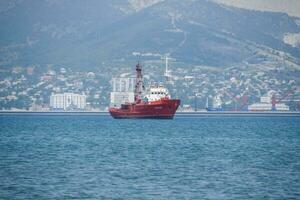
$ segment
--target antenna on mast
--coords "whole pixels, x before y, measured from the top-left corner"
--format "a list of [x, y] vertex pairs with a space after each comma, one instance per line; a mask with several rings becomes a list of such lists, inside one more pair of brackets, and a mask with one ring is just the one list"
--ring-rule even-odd
[[140, 60], [141, 56], [139, 53], [137, 56], [137, 63], [140, 64]]
[[132, 54], [134, 57], [135, 55], [137, 59], [136, 61], [139, 65], [140, 61], [141, 53], [139, 52], [133, 52]]

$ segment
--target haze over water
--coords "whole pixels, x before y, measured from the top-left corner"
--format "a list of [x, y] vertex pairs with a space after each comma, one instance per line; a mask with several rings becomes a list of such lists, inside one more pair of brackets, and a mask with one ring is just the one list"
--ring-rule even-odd
[[32, 117], [24, 116], [0, 116], [0, 199], [297, 199], [300, 195], [300, 117], [294, 117], [192, 117], [178, 117], [173, 120], [113, 120], [109, 117], [81, 116], [36, 116]]

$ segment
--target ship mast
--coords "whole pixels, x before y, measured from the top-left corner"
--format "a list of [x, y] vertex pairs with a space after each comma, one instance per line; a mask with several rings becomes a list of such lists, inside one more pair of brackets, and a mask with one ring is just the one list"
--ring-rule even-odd
[[139, 62], [138, 63], [136, 66], [136, 82], [135, 86], [134, 97], [135, 103], [137, 103], [141, 102], [142, 96], [143, 87], [142, 76], [142, 68]]

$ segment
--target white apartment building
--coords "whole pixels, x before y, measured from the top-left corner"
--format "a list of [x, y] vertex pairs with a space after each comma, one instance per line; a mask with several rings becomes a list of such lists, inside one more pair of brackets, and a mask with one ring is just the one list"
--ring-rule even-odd
[[110, 95], [110, 105], [115, 107], [119, 107], [121, 104], [134, 102], [134, 92], [135, 82], [135, 78], [113, 78], [112, 80], [112, 84], [113, 90]]
[[77, 94], [71, 93], [64, 93], [62, 94], [52, 94], [50, 97], [50, 109], [53, 110], [65, 110], [63, 111], [72, 110], [84, 110], [86, 107], [86, 95]]
[[120, 105], [126, 103], [130, 103], [134, 102], [134, 92], [111, 92], [110, 96], [111, 100], [111, 106], [117, 107], [122, 106]]

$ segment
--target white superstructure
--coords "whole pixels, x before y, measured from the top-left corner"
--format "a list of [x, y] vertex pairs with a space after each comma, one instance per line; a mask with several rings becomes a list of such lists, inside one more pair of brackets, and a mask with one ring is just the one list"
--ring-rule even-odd
[[84, 110], [86, 107], [86, 95], [82, 94], [66, 93], [62, 93], [64, 94], [52, 94], [50, 97], [50, 109], [53, 110], [65, 110], [63, 111], [72, 110]]
[[214, 97], [213, 100], [212, 105], [213, 103], [212, 107], [213, 105], [213, 109], [222, 109], [222, 102], [221, 97], [222, 96], [218, 95]]
[[155, 101], [159, 100], [163, 98], [168, 98], [170, 99], [171, 97], [168, 91], [165, 87], [161, 86], [150, 86], [150, 87], [144, 99], [147, 101], [152, 102], [150, 101]]

